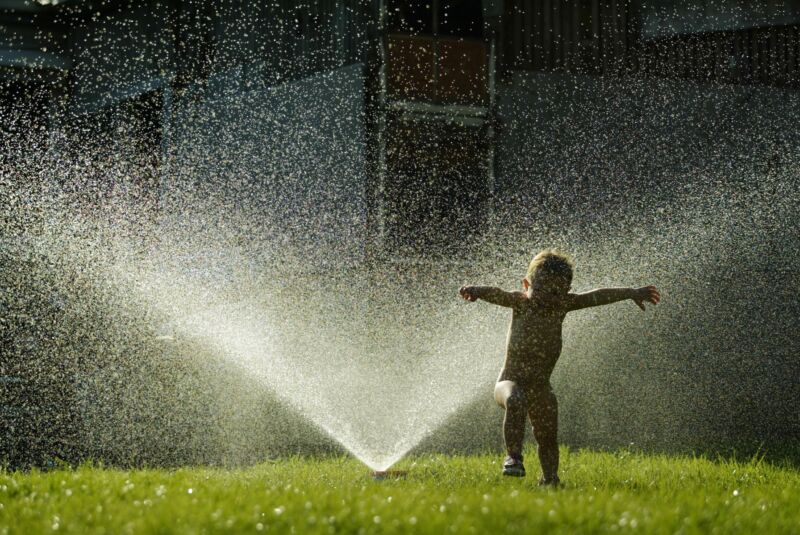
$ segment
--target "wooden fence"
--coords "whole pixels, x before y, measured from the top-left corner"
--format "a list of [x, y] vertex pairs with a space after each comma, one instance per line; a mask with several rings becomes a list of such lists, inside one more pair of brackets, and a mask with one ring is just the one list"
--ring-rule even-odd
[[501, 38], [503, 44], [500, 65], [505, 70], [561, 71], [588, 74], [633, 74], [735, 84], [756, 84], [800, 88], [800, 25], [773, 26], [678, 35], [655, 39], [642, 39], [641, 18], [635, 3], [628, 0], [507, 0]]

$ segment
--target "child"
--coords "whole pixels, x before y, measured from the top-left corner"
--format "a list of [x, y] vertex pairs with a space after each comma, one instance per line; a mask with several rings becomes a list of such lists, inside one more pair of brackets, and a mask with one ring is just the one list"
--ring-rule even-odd
[[507, 292], [495, 287], [463, 286], [460, 290], [461, 297], [469, 301], [481, 300], [514, 309], [508, 335], [505, 363], [496, 384], [494, 393], [496, 402], [505, 409], [503, 428], [508, 455], [503, 464], [503, 475], [521, 477], [525, 475], [522, 453], [526, 413], [530, 419], [538, 446], [538, 454], [543, 473], [539, 485], [558, 485], [559, 454], [557, 440], [557, 401], [550, 384], [550, 376], [560, 354], [562, 345], [562, 325], [565, 315], [570, 311], [631, 299], [644, 311], [646, 301], [656, 305], [661, 295], [654, 285], [638, 288], [604, 288], [578, 294], [569, 292], [573, 274], [573, 262], [569, 257], [555, 250], [544, 250], [535, 256], [530, 264], [526, 278], [522, 280], [524, 292]]

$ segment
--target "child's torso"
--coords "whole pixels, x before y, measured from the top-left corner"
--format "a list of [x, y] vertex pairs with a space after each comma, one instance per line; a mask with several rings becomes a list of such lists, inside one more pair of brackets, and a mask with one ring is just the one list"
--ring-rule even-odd
[[548, 381], [561, 351], [562, 343], [562, 324], [566, 313], [562, 306], [549, 306], [530, 300], [513, 309], [512, 321], [509, 329], [505, 363], [498, 380], [511, 380], [521, 383], [535, 383]]

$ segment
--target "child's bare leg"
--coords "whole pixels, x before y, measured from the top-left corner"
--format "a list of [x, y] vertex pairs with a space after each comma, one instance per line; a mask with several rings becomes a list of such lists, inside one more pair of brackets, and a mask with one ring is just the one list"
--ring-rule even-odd
[[495, 389], [495, 398], [498, 404], [505, 409], [505, 416], [503, 426], [505, 443], [509, 456], [519, 459], [522, 459], [522, 449], [524, 438], [526, 414], [528, 410], [527, 400], [522, 388], [512, 381], [505, 380], [497, 383]]
[[531, 405], [529, 414], [538, 446], [538, 454], [543, 473], [544, 483], [558, 483], [559, 454], [557, 438], [558, 414], [557, 398], [548, 384], [535, 390], [535, 398]]

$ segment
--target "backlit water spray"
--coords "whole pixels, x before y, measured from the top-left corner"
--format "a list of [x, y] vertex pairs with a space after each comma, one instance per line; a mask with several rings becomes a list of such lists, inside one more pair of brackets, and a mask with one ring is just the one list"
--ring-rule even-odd
[[[415, 294], [425, 286], [405, 287], [370, 288], [365, 273], [350, 268], [341, 273], [300, 278], [304, 287], [285, 280], [266, 280], [261, 286], [240, 277], [245, 258], [234, 250], [196, 250], [191, 266], [174, 259], [164, 237], [143, 256], [130, 253], [143, 247], [119, 236], [119, 221], [104, 221], [102, 229], [93, 221], [91, 239], [81, 240], [77, 220], [58, 225], [52, 220], [53, 233], [38, 237], [36, 251], [58, 259], [77, 273], [88, 274], [93, 283], [111, 289], [119, 299], [136, 303], [144, 316], [158, 318], [159, 324], [151, 327], [167, 348], [189, 342], [200, 345], [217, 357], [245, 370], [251, 380], [270, 389], [300, 416], [306, 418], [375, 470], [386, 470], [475, 396], [496, 369], [498, 361], [481, 355], [498, 355], [497, 336], [481, 340], [480, 315], [466, 316], [451, 291], [447, 301], [436, 303], [428, 296]], [[399, 315], [419, 312], [425, 302], [430, 308], [411, 325]], [[65, 224], [74, 234], [62, 233]]]
[[[94, 117], [60, 117], [66, 128], [49, 132], [46, 147], [8, 144], [2, 179], [2, 256], [9, 373], [36, 379], [44, 396], [65, 393], [48, 421], [74, 428], [65, 449], [126, 464], [254, 461], [274, 452], [314, 452], [322, 431], [375, 470], [384, 470], [417, 446], [460, 450], [500, 446], [500, 411], [492, 406], [492, 384], [502, 363], [509, 311], [459, 300], [456, 290], [466, 282], [517, 288], [533, 252], [558, 245], [577, 257], [576, 288], [657, 284], [664, 302], [646, 314], [623, 304], [577, 312], [565, 322], [565, 345], [552, 381], [560, 398], [561, 437], [575, 445], [626, 445], [633, 441], [659, 448], [686, 448], [744, 435], [757, 441], [785, 439], [799, 429], [797, 372], [798, 200], [797, 98], [787, 92], [709, 88], [682, 83], [516, 74], [500, 88], [497, 167], [488, 201], [476, 204], [481, 228], [451, 228], [454, 238], [420, 218], [404, 221], [405, 208], [419, 216], [433, 194], [450, 199], [424, 180], [396, 186], [383, 222], [371, 219], [376, 178], [367, 172], [363, 69], [353, 65], [274, 86], [188, 86], [177, 92], [157, 144], [141, 141], [154, 128], [132, 103], [119, 106], [108, 130], [99, 134], [90, 128]], [[400, 227], [409, 224], [415, 247], [376, 252], [367, 248], [379, 225]], [[426, 176], [424, 153], [410, 159], [415, 174]], [[454, 427], [444, 444], [436, 437]], [[25, 451], [34, 438], [22, 435]]]
[[[482, 304], [472, 305], [460, 301], [454, 292], [464, 281], [514, 287], [524, 270], [529, 253], [513, 244], [514, 234], [497, 232], [484, 245], [498, 251], [489, 258], [472, 258], [460, 263], [407, 264], [379, 269], [333, 262], [310, 273], [301, 265], [258, 264], [265, 254], [234, 245], [236, 240], [173, 234], [160, 222], [143, 231], [140, 224], [106, 212], [102, 217], [79, 215], [71, 208], [33, 196], [17, 199], [37, 208], [43, 225], [23, 239], [30, 255], [41, 255], [43, 266], [66, 266], [65, 281], [83, 277], [113, 293], [119, 302], [134, 303], [168, 353], [188, 343], [244, 371], [249, 380], [273, 392], [300, 418], [307, 419], [374, 470], [386, 470], [477, 397], [491, 397], [491, 384], [501, 363], [508, 312]], [[555, 232], [540, 229], [536, 242], [542, 247], [554, 244], [567, 248], [578, 257], [578, 284], [592, 285], [657, 282], [665, 291], [665, 307], [642, 316], [634, 306], [577, 315], [566, 324], [564, 357], [554, 381], [566, 381], [566, 388], [590, 384], [602, 365], [601, 353], [614, 352], [631, 337], [641, 339], [633, 346], [647, 366], [649, 353], [668, 354], [671, 350], [661, 322], [680, 323], [683, 314], [700, 323], [703, 298], [689, 297], [709, 265], [730, 263], [739, 253], [726, 241], [742, 219], [750, 218], [752, 236], [760, 240], [783, 229], [770, 227], [774, 214], [791, 210], [797, 193], [780, 187], [768, 194], [769, 211], [754, 219], [747, 215], [760, 194], [718, 190], [712, 211], [706, 195], [685, 194], [656, 208], [648, 223], [589, 229], [562, 228]], [[70, 296], [85, 306], [93, 306], [88, 296]], [[236, 213], [214, 217], [229, 220], [235, 229]], [[652, 402], [665, 392], [652, 390]]]

